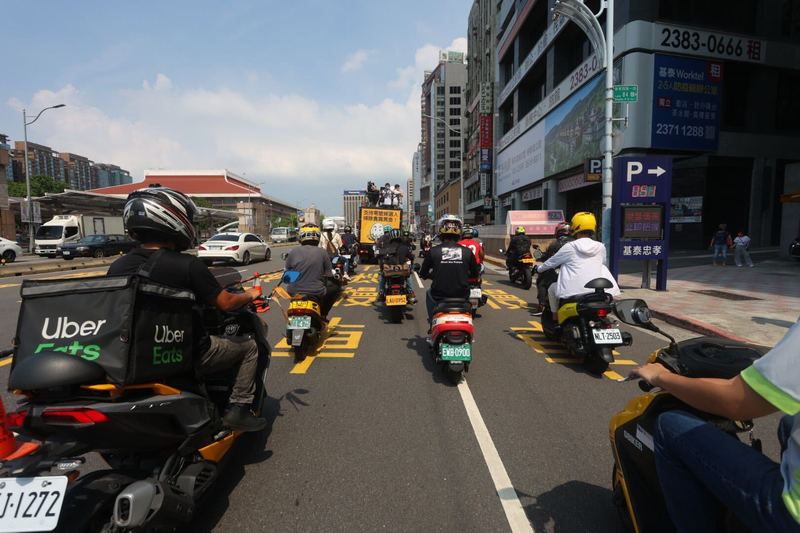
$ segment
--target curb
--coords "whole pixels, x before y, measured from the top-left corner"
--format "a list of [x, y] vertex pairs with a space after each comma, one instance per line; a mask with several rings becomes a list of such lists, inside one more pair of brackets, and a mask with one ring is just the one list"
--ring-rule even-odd
[[653, 317], [683, 329], [697, 333], [704, 336], [721, 337], [730, 340], [750, 344], [757, 344], [752, 341], [732, 334], [715, 326], [709, 324], [686, 316], [663, 312], [656, 309], [650, 308]]

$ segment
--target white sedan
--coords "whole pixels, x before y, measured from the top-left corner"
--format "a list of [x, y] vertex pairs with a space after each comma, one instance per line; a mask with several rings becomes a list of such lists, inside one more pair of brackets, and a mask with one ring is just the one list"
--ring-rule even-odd
[[198, 247], [198, 257], [208, 264], [218, 261], [233, 262], [243, 265], [247, 265], [253, 261], [268, 261], [271, 257], [271, 250], [268, 244], [257, 235], [250, 233], [220, 233], [213, 236]]
[[5, 238], [0, 237], [0, 258], [6, 263], [14, 262], [17, 257], [23, 254], [21, 247], [15, 242]]

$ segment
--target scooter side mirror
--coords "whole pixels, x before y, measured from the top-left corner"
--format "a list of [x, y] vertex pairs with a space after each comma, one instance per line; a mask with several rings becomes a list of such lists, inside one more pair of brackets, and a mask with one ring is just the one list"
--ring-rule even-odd
[[627, 299], [615, 302], [615, 313], [622, 322], [631, 325], [648, 327], [652, 325], [651, 318], [651, 313], [645, 301], [640, 299]]
[[412, 268], [415, 272], [419, 272], [421, 269], [421, 265], [417, 263], [414, 263]]
[[289, 254], [286, 252], [285, 252], [281, 254], [281, 259], [285, 261], [288, 257]]
[[533, 250], [533, 254], [532, 254], [535, 259], [538, 260], [542, 258], [544, 254], [542, 253], [540, 249], [536, 248]]
[[283, 276], [282, 278], [282, 282], [285, 283], [290, 284], [294, 283], [298, 279], [300, 275], [300, 271], [286, 271]]

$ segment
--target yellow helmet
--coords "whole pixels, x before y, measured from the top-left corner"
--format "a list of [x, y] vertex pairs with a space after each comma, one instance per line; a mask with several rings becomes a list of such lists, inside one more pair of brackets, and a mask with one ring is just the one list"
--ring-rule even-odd
[[587, 212], [579, 212], [573, 216], [570, 223], [573, 235], [578, 233], [587, 231], [596, 232], [597, 222], [594, 214]]
[[319, 227], [315, 225], [305, 225], [301, 227], [298, 233], [298, 239], [300, 243], [310, 242], [314, 241], [318, 242], [321, 238], [321, 232]]
[[521, 226], [517, 226], [515, 230], [515, 235], [524, 235], [526, 234], [526, 230], [525, 227], [520, 225]]

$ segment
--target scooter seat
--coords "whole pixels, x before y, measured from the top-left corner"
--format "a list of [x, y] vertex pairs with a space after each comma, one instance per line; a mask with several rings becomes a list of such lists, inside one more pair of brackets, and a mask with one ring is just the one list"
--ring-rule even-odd
[[28, 357], [16, 364], [9, 378], [9, 388], [27, 391], [45, 390], [58, 387], [86, 385], [106, 382], [106, 372], [100, 365], [73, 355], [57, 352], [43, 352], [32, 356]]
[[433, 310], [434, 314], [441, 313], [471, 313], [472, 309], [471, 304], [468, 300], [456, 299], [444, 299], [437, 302]]
[[560, 299], [560, 307], [568, 303], [577, 303], [581, 304], [592, 303], [610, 303], [613, 299], [612, 295], [605, 293], [586, 293], [588, 294], [578, 295], [566, 298]]

